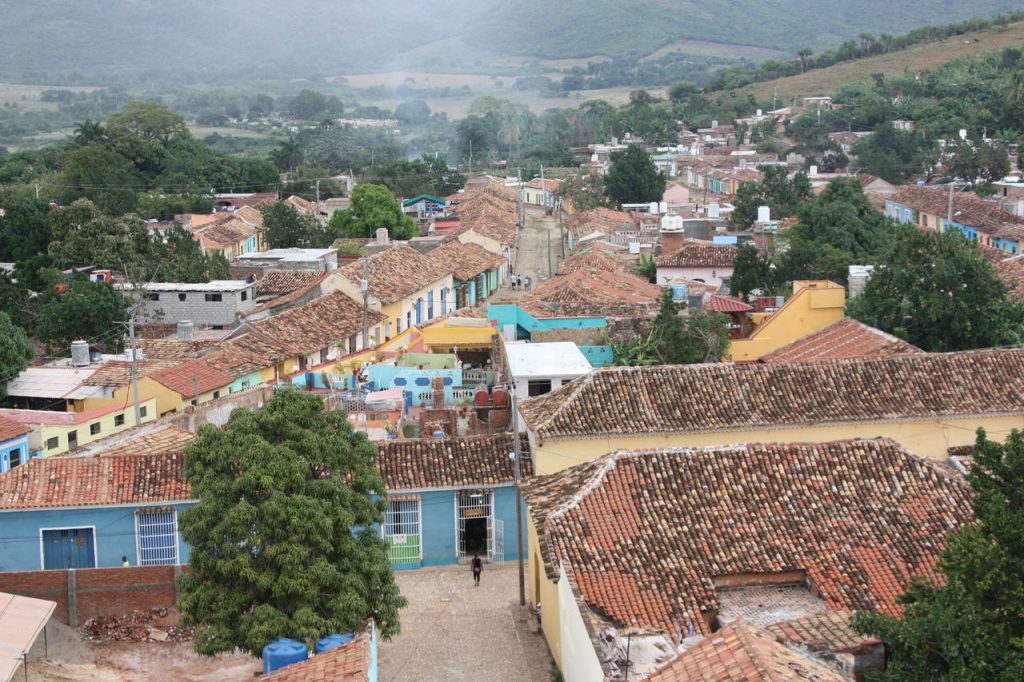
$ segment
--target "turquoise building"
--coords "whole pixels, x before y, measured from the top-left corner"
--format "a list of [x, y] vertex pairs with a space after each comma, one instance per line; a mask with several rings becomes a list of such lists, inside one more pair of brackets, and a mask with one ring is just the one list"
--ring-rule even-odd
[[28, 438], [31, 428], [25, 425], [0, 416], [0, 473], [8, 471], [14, 467], [27, 462], [30, 456]]

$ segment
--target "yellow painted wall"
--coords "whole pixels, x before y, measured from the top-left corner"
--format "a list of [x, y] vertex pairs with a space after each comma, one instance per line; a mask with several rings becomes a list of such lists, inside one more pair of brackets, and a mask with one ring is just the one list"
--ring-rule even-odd
[[442, 349], [447, 350], [453, 347], [465, 348], [476, 347], [483, 347], [490, 348], [493, 336], [497, 335], [497, 330], [489, 326], [474, 327], [454, 326], [448, 326], [447, 321], [422, 329], [422, 342], [428, 350]]
[[[55, 425], [45, 424], [40, 426], [43, 452], [44, 456], [58, 455], [69, 451], [67, 436], [71, 431], [75, 431], [77, 435], [77, 442], [79, 447], [134, 427], [134, 405], [130, 400], [123, 409], [107, 413], [94, 419], [71, 425]], [[145, 408], [146, 415], [141, 418], [141, 423], [146, 423], [158, 418], [155, 399], [151, 398], [140, 402], [140, 406]], [[58, 446], [49, 450], [46, 446], [47, 441], [55, 436], [58, 440]], [[100, 432], [92, 435], [91, 428], [93, 424], [100, 424]], [[124, 423], [116, 426], [116, 419], [119, 415], [124, 417]]]
[[416, 326], [416, 300], [421, 297], [423, 301], [421, 323], [428, 321], [429, 308], [428, 303], [428, 295], [430, 291], [434, 291], [434, 318], [440, 317], [441, 313], [440, 301], [441, 297], [440, 292], [442, 288], [448, 289], [449, 294], [446, 300], [447, 312], [451, 312], [455, 300], [452, 293], [453, 283], [452, 275], [448, 275], [392, 303], [381, 305], [381, 312], [387, 319], [382, 323], [385, 335], [392, 337], [398, 335], [399, 321], [402, 332], [407, 329], [407, 313], [411, 313], [412, 324]]
[[527, 527], [529, 552], [528, 571], [528, 586], [531, 603], [535, 605], [541, 604], [541, 614], [542, 628], [552, 654], [557, 664], [562, 668], [560, 633], [560, 616], [558, 602], [558, 588], [556, 583], [548, 579], [544, 571], [535, 527], [532, 519], [528, 519]]
[[[139, 397], [142, 402], [152, 399], [156, 399], [156, 411], [161, 415], [180, 409], [182, 399], [178, 393], [148, 377], [142, 377], [139, 381]], [[116, 404], [132, 403], [134, 399], [130, 384], [116, 389], [111, 398], [101, 398], [97, 397], [76, 401], [71, 409], [78, 412], [107, 407]]]
[[944, 461], [949, 447], [971, 445], [975, 442], [977, 427], [983, 427], [991, 438], [1003, 440], [1013, 428], [1024, 429], [1024, 415], [1009, 417], [983, 417], [955, 419], [908, 419], [900, 421], [840, 424], [662, 435], [642, 435], [580, 440], [548, 440], [534, 447], [535, 439], [531, 435], [531, 445], [534, 449], [537, 473], [542, 475], [556, 472], [620, 449], [719, 446], [755, 442], [816, 442], [860, 438], [889, 437], [914, 454]]
[[491, 253], [508, 258], [509, 254], [509, 249], [505, 248], [501, 243], [494, 239], [484, 236], [473, 230], [468, 230], [459, 234], [458, 238], [461, 243], [474, 243], [479, 245]]
[[823, 281], [805, 282], [794, 282], [794, 293], [786, 303], [756, 328], [748, 338], [731, 341], [726, 351], [726, 359], [734, 361], [753, 361], [781, 347], [822, 329], [844, 318], [845, 289], [838, 284]]

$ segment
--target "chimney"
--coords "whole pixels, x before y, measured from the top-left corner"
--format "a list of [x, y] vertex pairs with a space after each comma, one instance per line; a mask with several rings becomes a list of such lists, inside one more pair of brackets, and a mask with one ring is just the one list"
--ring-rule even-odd
[[432, 405], [433, 409], [443, 409], [445, 396], [444, 389], [444, 378], [436, 375], [432, 380]]
[[388, 245], [389, 241], [389, 236], [387, 228], [378, 228], [376, 231], [376, 241], [378, 245], [384, 246]]
[[182, 340], [192, 340], [194, 337], [194, 325], [192, 321], [184, 320], [186, 321], [178, 321], [176, 329], [176, 338]]

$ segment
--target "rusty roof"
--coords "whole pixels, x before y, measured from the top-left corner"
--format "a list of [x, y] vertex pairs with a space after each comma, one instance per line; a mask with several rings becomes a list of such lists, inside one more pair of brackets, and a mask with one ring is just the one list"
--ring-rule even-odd
[[366, 682], [369, 678], [371, 663], [369, 634], [363, 633], [350, 642], [315, 655], [303, 661], [287, 665], [259, 678], [261, 682]]
[[868, 609], [899, 616], [898, 598], [913, 577], [931, 575], [948, 534], [972, 522], [970, 486], [959, 476], [909, 452], [887, 438], [816, 443], [774, 443], [686, 449], [619, 451], [549, 476], [536, 477], [522, 485], [548, 577], [555, 579], [560, 567], [573, 575], [583, 601], [621, 626], [654, 629], [674, 639], [691, 627], [709, 635], [703, 613], [721, 608], [713, 579], [720, 576], [801, 573], [827, 609]]
[[[443, 279], [450, 274], [442, 264], [403, 244], [397, 244], [370, 256], [369, 277], [368, 281], [370, 294], [385, 304], [390, 304], [431, 285]], [[364, 265], [359, 261], [347, 264], [340, 269], [342, 274], [351, 281], [358, 284], [363, 277]]]
[[20, 422], [12, 420], [0, 415], [0, 443], [8, 441], [31, 432], [31, 428]]
[[850, 318], [844, 318], [820, 330], [779, 348], [761, 357], [760, 362], [801, 362], [914, 353], [923, 353], [924, 351], [899, 338]]
[[1024, 349], [992, 349], [940, 354], [922, 353], [832, 360], [810, 363], [733, 364], [725, 363], [674, 366], [602, 368], [548, 394], [519, 402], [520, 411], [530, 429], [542, 439], [601, 437], [624, 434], [702, 432], [803, 425], [890, 421], [917, 418], [1024, 414]]
[[[443, 487], [507, 485], [514, 482], [514, 464], [508, 454], [514, 450], [512, 433], [502, 433], [497, 435], [438, 438], [387, 440], [378, 442], [377, 466], [388, 490], [417, 489]], [[532, 464], [528, 446], [523, 437], [524, 455], [521, 474], [524, 478], [532, 475]]]
[[464, 281], [470, 280], [484, 272], [498, 269], [506, 263], [506, 259], [489, 251], [476, 243], [463, 243], [456, 240], [451, 240], [427, 253], [427, 257], [435, 261], [446, 272], [453, 274], [455, 278]]
[[795, 619], [769, 625], [766, 629], [779, 641], [785, 644], [804, 647], [814, 652], [833, 653], [855, 652], [865, 647], [870, 647], [880, 643], [878, 638], [861, 634], [855, 631], [851, 625], [852, 611], [841, 609], [818, 614], [812, 614]]
[[670, 252], [658, 255], [655, 260], [658, 267], [732, 267], [737, 253], [737, 247], [730, 245], [717, 245], [710, 242], [691, 239], [686, 239], [680, 248]]

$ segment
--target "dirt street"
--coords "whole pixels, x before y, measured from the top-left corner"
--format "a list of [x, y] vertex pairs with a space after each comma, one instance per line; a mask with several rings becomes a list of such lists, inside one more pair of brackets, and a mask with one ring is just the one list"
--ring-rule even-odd
[[[542, 209], [530, 206], [527, 210], [526, 227], [521, 231], [513, 270], [518, 275], [531, 277], [533, 287], [550, 277], [550, 271], [557, 273], [561, 253], [559, 224], [557, 215], [547, 217]], [[509, 294], [516, 298], [520, 292], [514, 292], [507, 283], [501, 290], [502, 295]]]
[[530, 632], [518, 603], [517, 562], [484, 566], [480, 587], [474, 587], [468, 566], [444, 566], [397, 572], [397, 579], [402, 592], [410, 604], [400, 614], [402, 632], [389, 642], [380, 643], [380, 682], [453, 682], [486, 680], [490, 682], [539, 682], [550, 680], [551, 659], [543, 635]]

